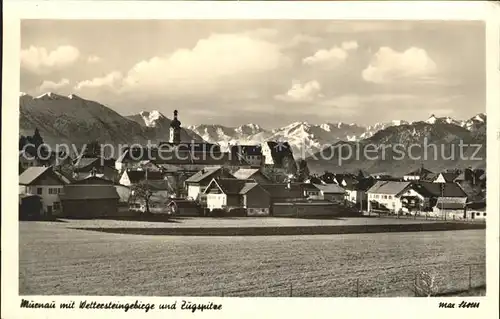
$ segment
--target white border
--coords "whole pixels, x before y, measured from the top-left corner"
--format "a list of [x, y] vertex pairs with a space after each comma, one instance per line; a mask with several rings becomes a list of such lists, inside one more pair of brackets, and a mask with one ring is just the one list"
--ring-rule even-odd
[[[2, 318], [52, 318], [60, 316], [105, 318], [120, 316], [174, 317], [189, 316], [190, 312], [180, 311], [157, 311], [146, 313], [139, 311], [97, 311], [31, 310], [19, 309], [18, 284], [18, 261], [17, 186], [12, 188], [12, 182], [17, 179], [17, 159], [18, 113], [20, 30], [20, 19], [181, 19], [334, 19], [341, 20], [354, 19], [441, 20], [484, 20], [487, 24], [487, 103], [488, 125], [487, 173], [488, 179], [487, 262], [487, 298], [466, 298], [467, 301], [481, 301], [480, 309], [437, 309], [438, 301], [461, 301], [465, 298], [292, 298], [188, 298], [194, 302], [211, 301], [223, 303], [223, 311], [194, 313], [206, 317], [223, 317], [232, 318], [236, 316], [261, 317], [323, 317], [360, 318], [368, 315], [373, 318], [388, 318], [392, 317], [419, 318], [432, 316], [462, 318], [491, 315], [498, 317], [499, 222], [500, 172], [499, 168], [500, 152], [498, 134], [500, 126], [499, 112], [500, 100], [500, 8], [494, 4], [486, 2], [281, 2], [204, 2], [84, 1], [63, 2], [37, 1], [5, 1], [4, 5], [2, 129]], [[86, 299], [132, 301], [139, 299], [143, 302], [166, 302], [181, 298], [132, 297], [128, 298], [108, 297], [45, 297], [39, 296], [38, 300], [57, 301]]]

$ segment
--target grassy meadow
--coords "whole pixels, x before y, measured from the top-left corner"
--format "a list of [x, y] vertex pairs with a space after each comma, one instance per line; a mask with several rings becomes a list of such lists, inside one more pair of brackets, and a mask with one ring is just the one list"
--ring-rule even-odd
[[475, 264], [470, 268], [472, 286], [485, 285], [485, 230], [476, 230], [336, 235], [233, 237], [197, 237], [114, 234], [72, 229], [72, 227], [87, 227], [91, 224], [122, 224], [115, 221], [69, 221], [65, 222], [20, 222], [19, 253], [19, 292], [23, 295], [82, 295], [205, 296], [289, 296], [291, 291], [293, 296], [351, 297], [360, 296], [413, 296], [411, 285], [417, 272], [428, 271], [434, 276], [440, 292], [445, 292], [466, 289], [469, 284], [469, 264]]

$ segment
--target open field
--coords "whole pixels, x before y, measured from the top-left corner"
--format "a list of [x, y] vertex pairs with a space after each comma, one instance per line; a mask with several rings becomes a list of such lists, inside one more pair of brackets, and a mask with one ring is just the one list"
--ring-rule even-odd
[[213, 218], [187, 217], [179, 217], [168, 220], [155, 221], [120, 220], [112, 219], [98, 219], [78, 220], [64, 219], [53, 223], [58, 224], [65, 223], [65, 227], [92, 228], [102, 227], [103, 228], [184, 228], [196, 228], [202, 227], [206, 228], [213, 227], [287, 227], [310, 226], [332, 226], [355, 225], [385, 225], [434, 223], [437, 221], [408, 219], [359, 217], [346, 218], [342, 217], [327, 219], [308, 219], [286, 218], [260, 217], [235, 217]]
[[20, 269], [19, 286], [20, 294], [136, 295], [177, 296], [181, 295], [200, 296], [222, 295], [227, 296], [288, 296], [292, 285], [293, 296], [356, 296], [356, 280], [359, 280], [358, 296], [412, 296], [411, 285], [417, 272], [428, 270], [436, 276], [440, 292], [468, 288], [469, 264], [476, 264], [471, 269], [473, 286], [485, 285], [485, 230], [475, 230], [432, 232], [295, 236], [237, 237], [190, 237], [111, 234], [71, 229], [69, 225], [94, 221], [71, 221], [67, 222], [20, 222]]

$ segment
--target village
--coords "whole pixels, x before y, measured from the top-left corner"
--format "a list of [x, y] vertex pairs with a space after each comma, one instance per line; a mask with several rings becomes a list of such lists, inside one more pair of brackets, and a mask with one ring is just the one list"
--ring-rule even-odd
[[205, 143], [187, 143], [180, 140], [181, 124], [176, 110], [170, 129], [169, 154], [162, 154], [161, 147], [148, 150], [133, 148], [126, 149], [116, 160], [104, 158], [97, 142], [89, 143], [79, 157], [56, 162], [57, 154], [42, 161], [26, 146], [29, 141], [34, 146], [44, 141], [37, 131], [26, 141], [20, 141], [19, 168], [19, 219], [139, 217], [208, 216], [215, 217], [232, 216], [317, 217], [360, 216], [365, 215], [408, 216], [454, 220], [486, 220], [486, 175], [484, 170], [467, 169], [438, 172], [431, 172], [423, 166], [402, 176], [393, 176], [385, 173], [369, 175], [360, 170], [357, 174], [325, 172], [321, 175], [310, 173], [305, 160], [295, 160], [287, 142], [269, 141], [260, 145], [234, 145], [225, 153], [216, 145]]

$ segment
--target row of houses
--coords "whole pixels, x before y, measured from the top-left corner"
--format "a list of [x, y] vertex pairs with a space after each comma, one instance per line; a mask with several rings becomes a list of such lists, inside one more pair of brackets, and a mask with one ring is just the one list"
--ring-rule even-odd
[[[202, 215], [217, 210], [228, 212], [235, 210], [243, 210], [245, 215], [254, 216], [264, 216], [271, 215], [275, 212], [292, 215], [313, 214], [327, 210], [332, 214], [343, 210], [339, 209], [345, 201], [345, 189], [335, 184], [324, 184], [302, 183], [273, 184], [260, 169], [240, 169], [232, 173], [228, 168], [220, 166], [203, 169], [184, 180], [181, 187], [187, 196], [180, 196], [173, 187], [169, 178], [178, 176], [156, 171], [140, 170], [126, 170], [117, 183], [94, 171], [90, 175], [78, 180], [74, 180], [51, 167], [30, 167], [19, 176], [20, 209], [24, 212], [28, 208], [28, 215], [33, 212], [51, 216], [87, 218], [102, 216], [113, 216], [134, 212], [144, 212], [147, 204], [152, 214]], [[147, 203], [143, 198], [134, 196], [133, 186], [141, 183], [146, 185], [152, 194]], [[31, 204], [37, 196], [41, 204], [38, 209]], [[295, 212], [297, 206], [301, 207], [302, 213]]]
[[485, 200], [475, 201], [471, 201], [470, 198], [458, 183], [451, 182], [447, 183], [426, 182], [417, 180], [418, 181], [378, 181], [367, 191], [368, 203], [368, 212], [372, 212], [394, 214], [418, 214], [454, 219], [486, 219], [486, 207]]

